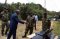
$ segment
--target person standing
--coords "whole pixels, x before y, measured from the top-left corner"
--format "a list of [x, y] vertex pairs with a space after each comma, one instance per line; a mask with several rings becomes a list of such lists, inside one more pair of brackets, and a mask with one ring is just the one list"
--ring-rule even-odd
[[6, 29], [5, 34], [6, 35], [9, 29], [8, 20], [9, 22], [9, 14], [7, 8], [3, 8], [5, 9], [1, 12], [1, 14], [2, 26], [1, 33], [3, 37], [4, 33], [4, 29], [6, 25]]
[[18, 19], [18, 16], [20, 11], [18, 10], [17, 9], [15, 14], [14, 12], [11, 16], [10, 21], [10, 29], [9, 33], [7, 37], [7, 39], [10, 39], [13, 34], [13, 39], [16, 39], [16, 33], [18, 22], [24, 24], [26, 22], [22, 22], [24, 21]]
[[34, 23], [35, 29], [36, 31], [36, 23], [38, 20], [38, 16], [36, 14], [34, 15], [35, 19]]
[[[24, 36], [21, 37], [24, 38], [27, 36], [28, 33], [28, 31], [30, 36], [33, 32], [33, 29], [34, 25], [33, 27], [34, 22], [34, 18], [32, 13], [29, 13], [28, 17], [27, 15], [26, 23], [26, 27]], [[30, 31], [30, 32], [29, 33], [29, 31]]]

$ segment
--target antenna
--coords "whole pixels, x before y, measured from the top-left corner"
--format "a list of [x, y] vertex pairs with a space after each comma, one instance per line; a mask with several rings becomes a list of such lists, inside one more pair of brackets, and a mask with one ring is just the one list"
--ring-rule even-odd
[[46, 0], [44, 0], [44, 5], [45, 11], [46, 13]]
[[5, 0], [5, 6], [7, 4], [7, 0]]
[[44, 0], [44, 6], [46, 9], [46, 0]]

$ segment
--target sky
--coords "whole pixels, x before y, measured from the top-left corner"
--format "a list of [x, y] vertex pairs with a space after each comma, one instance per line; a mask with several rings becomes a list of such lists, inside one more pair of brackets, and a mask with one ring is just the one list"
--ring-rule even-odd
[[[12, 2], [17, 3], [17, 2], [24, 3], [31, 3], [32, 2], [36, 4], [40, 4], [48, 10], [51, 11], [56, 11], [56, 12], [60, 11], [60, 0], [46, 0], [46, 7], [45, 4], [45, 0], [7, 0], [7, 3], [11, 4]], [[6, 1], [4, 0], [0, 0], [0, 3], [4, 3]]]

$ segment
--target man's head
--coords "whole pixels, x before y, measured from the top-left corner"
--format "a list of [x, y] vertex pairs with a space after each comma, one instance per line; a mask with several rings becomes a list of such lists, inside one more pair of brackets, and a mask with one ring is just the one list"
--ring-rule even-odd
[[4, 8], [4, 12], [8, 12], [8, 9], [6, 8]]
[[19, 15], [20, 11], [21, 10], [16, 10], [17, 15]]
[[28, 15], [32, 16], [32, 13], [30, 12], [29, 11]]
[[37, 15], [35, 12], [34, 15]]

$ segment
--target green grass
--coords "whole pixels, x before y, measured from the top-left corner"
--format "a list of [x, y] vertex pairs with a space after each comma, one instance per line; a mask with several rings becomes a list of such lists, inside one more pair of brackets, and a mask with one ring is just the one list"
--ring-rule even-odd
[[1, 27], [1, 19], [0, 21], [0, 29]]
[[56, 35], [60, 35], [60, 22], [58, 21], [54, 21], [53, 24], [54, 28], [53, 26], [53, 31], [55, 34]]

